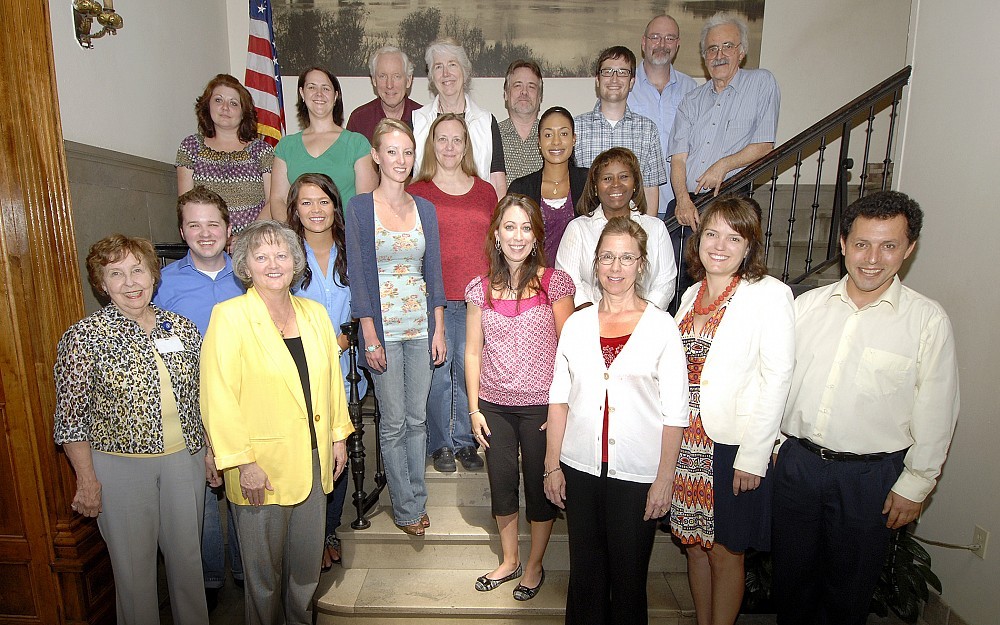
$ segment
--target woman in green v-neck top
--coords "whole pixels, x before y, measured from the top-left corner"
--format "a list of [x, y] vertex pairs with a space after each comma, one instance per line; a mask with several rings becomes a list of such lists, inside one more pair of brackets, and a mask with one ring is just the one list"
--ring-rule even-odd
[[286, 214], [287, 193], [292, 183], [303, 173], [322, 173], [332, 178], [345, 204], [355, 195], [372, 191], [379, 181], [371, 157], [371, 146], [364, 136], [342, 128], [344, 118], [341, 86], [336, 77], [323, 68], [309, 68], [300, 75], [298, 83], [297, 117], [303, 131], [283, 137], [275, 149], [275, 155], [270, 193], [270, 209], [272, 218], [283, 220]]

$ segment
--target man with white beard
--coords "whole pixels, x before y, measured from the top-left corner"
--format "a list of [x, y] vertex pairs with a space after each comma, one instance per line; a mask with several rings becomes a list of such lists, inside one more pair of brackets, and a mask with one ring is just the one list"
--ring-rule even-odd
[[670, 180], [676, 199], [676, 216], [679, 223], [693, 227], [699, 222], [693, 201], [698, 194], [712, 192], [717, 195], [722, 182], [772, 150], [774, 146], [780, 101], [778, 85], [772, 74], [764, 69], [741, 69], [740, 65], [745, 58], [748, 44], [748, 28], [746, 22], [732, 14], [718, 13], [708, 20], [702, 31], [701, 52], [712, 79], [687, 94], [678, 108], [667, 153], [671, 162]]
[[[635, 112], [651, 119], [656, 123], [660, 138], [660, 143], [664, 150], [668, 175], [670, 170], [668, 147], [677, 108], [685, 95], [696, 88], [697, 84], [692, 78], [672, 66], [680, 46], [679, 26], [673, 17], [661, 15], [652, 19], [647, 25], [641, 40], [642, 61], [636, 69], [635, 84], [627, 99], [628, 106]], [[669, 181], [659, 187], [659, 206], [656, 214], [662, 219], [673, 216], [673, 192]]]

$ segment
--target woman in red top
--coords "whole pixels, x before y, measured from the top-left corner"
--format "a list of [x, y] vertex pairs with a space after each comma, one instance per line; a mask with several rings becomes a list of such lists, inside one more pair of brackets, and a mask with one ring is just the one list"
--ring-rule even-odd
[[456, 457], [468, 471], [481, 469], [483, 465], [472, 436], [470, 421], [464, 410], [468, 402], [465, 385], [465, 348], [466, 322], [465, 287], [471, 279], [484, 273], [487, 264], [481, 248], [475, 243], [484, 240], [498, 196], [492, 185], [478, 177], [465, 121], [461, 117], [449, 113], [437, 117], [430, 127], [424, 153], [435, 158], [424, 158], [416, 181], [406, 189], [412, 195], [423, 197], [434, 204], [439, 221], [443, 277], [447, 305], [444, 316], [448, 354], [446, 361], [434, 369], [427, 405], [427, 450], [439, 472], [456, 471]]
[[[490, 263], [487, 275], [473, 279], [465, 291], [468, 304], [468, 330], [466, 346], [466, 381], [469, 392], [469, 411], [476, 440], [486, 448], [492, 507], [500, 532], [503, 561], [491, 572], [477, 578], [476, 590], [490, 591], [507, 581], [522, 577], [512, 596], [521, 602], [535, 597], [544, 580], [542, 561], [557, 511], [544, 495], [543, 480], [548, 396], [553, 374], [558, 335], [573, 309], [574, 284], [566, 272], [545, 267], [543, 216], [537, 204], [525, 195], [509, 194], [496, 206], [486, 244]], [[524, 481], [526, 516], [531, 528], [531, 550], [527, 561], [522, 568], [518, 547], [518, 460], [519, 450]]]

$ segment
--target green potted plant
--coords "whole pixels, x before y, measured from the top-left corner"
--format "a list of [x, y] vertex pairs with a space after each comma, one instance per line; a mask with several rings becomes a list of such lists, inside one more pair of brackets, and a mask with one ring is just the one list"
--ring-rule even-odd
[[905, 527], [893, 534], [887, 559], [871, 603], [871, 611], [882, 617], [888, 616], [890, 610], [905, 622], [916, 623], [920, 615], [922, 606], [929, 598], [928, 585], [940, 593], [943, 589], [940, 580], [931, 569], [931, 558], [925, 549], [917, 542]]
[[[913, 538], [907, 527], [893, 533], [885, 563], [869, 610], [881, 617], [886, 617], [891, 611], [907, 623], [917, 623], [923, 604], [929, 599], [928, 585], [940, 593], [942, 589], [941, 582], [931, 569], [931, 559], [929, 553]], [[751, 614], [772, 613], [776, 610], [771, 598], [772, 576], [772, 565], [769, 553], [748, 550], [745, 555], [745, 590], [741, 613]]]

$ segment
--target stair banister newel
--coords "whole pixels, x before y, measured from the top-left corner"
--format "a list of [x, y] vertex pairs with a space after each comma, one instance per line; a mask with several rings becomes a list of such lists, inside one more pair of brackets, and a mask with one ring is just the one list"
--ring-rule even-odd
[[347, 445], [351, 473], [354, 483], [353, 503], [357, 512], [357, 517], [351, 524], [352, 529], [366, 529], [372, 524], [365, 516], [365, 504], [367, 496], [364, 490], [365, 464], [365, 454], [363, 438], [364, 430], [361, 408], [361, 398], [359, 394], [359, 385], [362, 378], [357, 366], [358, 342], [357, 334], [359, 325], [357, 321], [352, 321], [342, 325], [341, 330], [348, 337], [349, 371], [346, 377], [349, 384], [348, 401], [348, 411], [355, 431], [349, 436]]

